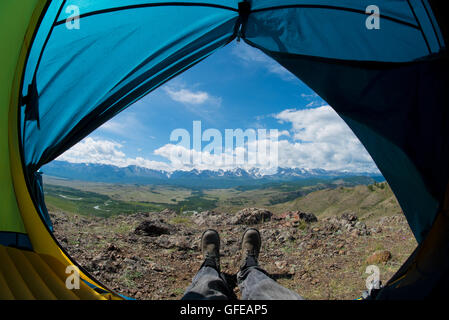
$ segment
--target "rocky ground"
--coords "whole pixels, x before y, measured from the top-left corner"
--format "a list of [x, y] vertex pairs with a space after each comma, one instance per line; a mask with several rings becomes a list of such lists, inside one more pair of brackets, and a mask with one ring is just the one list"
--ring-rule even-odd
[[[416, 242], [403, 215], [388, 216], [364, 222], [351, 213], [319, 219], [313, 214], [296, 211], [274, 215], [266, 209], [246, 208], [234, 214], [230, 214], [208, 211], [189, 216], [181, 216], [169, 210], [104, 218], [72, 215], [56, 212], [51, 213], [56, 237], [78, 263], [109, 288], [119, 293], [138, 299], [180, 299], [202, 262], [199, 244], [202, 232], [209, 227], [219, 230], [222, 242], [221, 257], [222, 269], [232, 282], [238, 269], [240, 258], [240, 238], [246, 228], [250, 226], [260, 229], [263, 243], [259, 262], [276, 281], [309, 299], [356, 299], [365, 291], [366, 267], [371, 264], [379, 265], [381, 281], [386, 282], [407, 258], [416, 246]], [[239, 290], [235, 287], [235, 292], [239, 297]]]

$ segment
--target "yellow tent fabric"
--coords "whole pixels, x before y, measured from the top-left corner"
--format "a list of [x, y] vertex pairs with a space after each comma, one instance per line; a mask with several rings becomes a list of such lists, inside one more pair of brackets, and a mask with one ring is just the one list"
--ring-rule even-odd
[[100, 294], [82, 281], [80, 289], [70, 290], [65, 287], [66, 267], [75, 264], [62, 250], [48, 231], [36, 210], [30, 196], [26, 185], [20, 157], [17, 124], [19, 90], [27, 53], [41, 14], [50, 1], [42, 0], [29, 0], [25, 1], [3, 0], [0, 4], [0, 36], [3, 46], [0, 51], [0, 120], [0, 148], [1, 152], [0, 161], [0, 203], [2, 203], [2, 219], [0, 219], [0, 231], [4, 233], [10, 232], [28, 236], [35, 252], [0, 246], [0, 299], [121, 299], [121, 297], [111, 292], [82, 272], [80, 274], [81, 278], [95, 287], [106, 293]]
[[64, 299], [73, 300], [88, 300], [97, 299], [106, 300], [106, 297], [95, 291], [82, 281], [80, 281], [80, 288], [72, 290], [66, 289], [66, 266], [53, 256], [7, 247], [0, 245], [0, 286], [0, 300], [12, 299], [27, 300], [33, 299], [48, 300]]

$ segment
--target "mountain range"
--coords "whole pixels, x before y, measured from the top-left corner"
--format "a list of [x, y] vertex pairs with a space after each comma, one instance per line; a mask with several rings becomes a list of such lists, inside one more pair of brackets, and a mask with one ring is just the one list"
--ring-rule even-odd
[[85, 163], [73, 163], [62, 161], [53, 161], [42, 167], [41, 171], [46, 175], [65, 179], [111, 183], [136, 184], [173, 185], [179, 186], [194, 187], [217, 188], [225, 188], [248, 185], [257, 185], [265, 183], [280, 182], [287, 182], [310, 179], [325, 180], [345, 179], [358, 177], [361, 185], [385, 180], [380, 174], [367, 173], [359, 173], [339, 171], [333, 171], [322, 169], [290, 168], [278, 168], [276, 173], [272, 174], [264, 174], [261, 170], [254, 168], [247, 170], [240, 168], [229, 170], [203, 170], [193, 169], [189, 171], [177, 170], [171, 172], [146, 168], [137, 166], [118, 167], [113, 165]]

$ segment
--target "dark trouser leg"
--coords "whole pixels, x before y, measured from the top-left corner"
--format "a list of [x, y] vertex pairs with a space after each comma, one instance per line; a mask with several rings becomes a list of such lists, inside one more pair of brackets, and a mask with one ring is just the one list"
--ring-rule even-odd
[[198, 272], [193, 279], [191, 285], [187, 288], [182, 300], [219, 300], [232, 299], [232, 292], [223, 276], [214, 268], [209, 266], [202, 266]]
[[300, 295], [282, 286], [268, 276], [264, 270], [256, 266], [252, 266], [240, 271], [237, 276], [238, 283], [242, 296], [242, 300], [304, 300]]

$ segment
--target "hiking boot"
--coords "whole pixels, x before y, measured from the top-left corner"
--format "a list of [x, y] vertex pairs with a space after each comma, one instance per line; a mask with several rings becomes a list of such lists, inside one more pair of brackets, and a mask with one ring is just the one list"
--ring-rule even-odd
[[208, 229], [202, 234], [201, 241], [201, 248], [204, 260], [203, 266], [209, 266], [214, 268], [219, 271], [220, 269], [220, 257], [219, 259], [220, 240], [219, 235], [217, 231], [212, 229]]
[[242, 270], [252, 266], [258, 266], [258, 259], [261, 246], [261, 239], [260, 234], [258, 230], [253, 228], [249, 228], [244, 232], [242, 239], [241, 247], [242, 251], [242, 259], [240, 267], [240, 270]]

